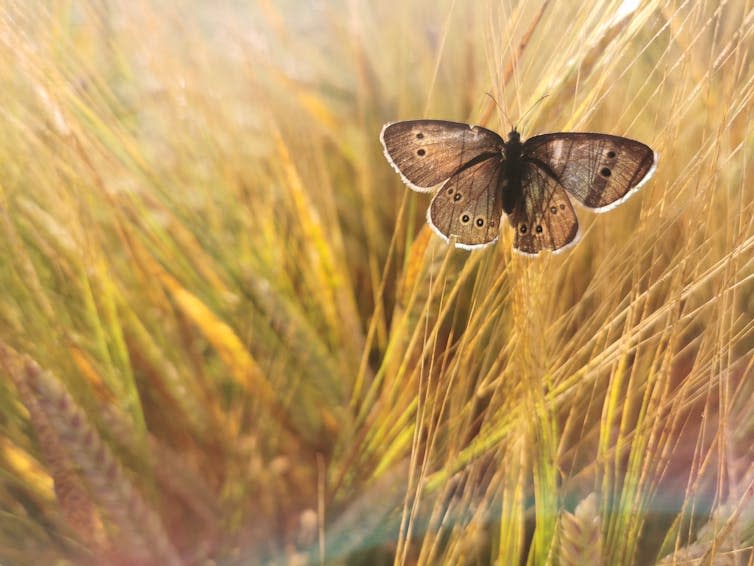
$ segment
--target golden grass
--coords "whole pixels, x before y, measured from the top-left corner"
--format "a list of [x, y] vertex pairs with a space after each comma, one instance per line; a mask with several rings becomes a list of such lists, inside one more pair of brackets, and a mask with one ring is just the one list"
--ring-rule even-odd
[[[0, 7], [0, 164], [0, 401], [3, 415], [0, 442], [0, 563], [74, 563], [371, 564], [630, 564], [751, 563], [754, 538], [754, 386], [754, 128], [754, 3], [645, 2], [623, 13], [620, 2], [322, 2], [24, 2], [12, 0]], [[505, 225], [498, 245], [472, 253], [448, 248], [423, 224], [428, 198], [406, 190], [382, 156], [378, 136], [382, 123], [419, 116], [482, 123], [505, 134], [513, 121], [526, 136], [559, 129], [603, 131], [644, 140], [661, 154], [657, 174], [628, 204], [599, 217], [580, 210], [583, 240], [567, 253], [531, 259], [511, 254], [511, 231]]]

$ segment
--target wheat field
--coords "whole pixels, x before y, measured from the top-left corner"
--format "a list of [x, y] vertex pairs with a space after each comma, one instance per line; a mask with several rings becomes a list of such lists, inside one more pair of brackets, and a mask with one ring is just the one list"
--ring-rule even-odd
[[[4, 0], [0, 5], [0, 491], [0, 564], [377, 564], [737, 565], [754, 563], [754, 75], [754, 2], [485, 0], [319, 1]], [[552, 131], [598, 131], [640, 139], [660, 154], [656, 174], [628, 203], [600, 216], [578, 209], [583, 239], [563, 254], [531, 258], [512, 253], [513, 230], [504, 222], [498, 244], [474, 252], [453, 249], [433, 234], [423, 221], [430, 197], [409, 191], [384, 159], [378, 135], [385, 121], [432, 118], [480, 124], [504, 134], [515, 125], [525, 137]]]

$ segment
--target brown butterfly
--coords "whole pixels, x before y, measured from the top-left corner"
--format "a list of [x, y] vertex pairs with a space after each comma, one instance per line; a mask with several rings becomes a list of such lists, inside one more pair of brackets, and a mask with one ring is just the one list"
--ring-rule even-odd
[[597, 133], [553, 133], [535, 136], [523, 142], [515, 128], [510, 132], [506, 143], [497, 133], [479, 126], [439, 120], [415, 120], [385, 124], [380, 136], [386, 158], [409, 187], [420, 192], [436, 191], [427, 212], [427, 221], [437, 234], [447, 241], [455, 235], [457, 248], [472, 249], [483, 247], [497, 240], [503, 211], [516, 231], [514, 249], [522, 254], [535, 255], [544, 250], [559, 252], [576, 243], [579, 234], [578, 221], [567, 192], [583, 205], [597, 212], [610, 210], [623, 202], [650, 178], [655, 169], [658, 156], [651, 148], [640, 142], [622, 137]]

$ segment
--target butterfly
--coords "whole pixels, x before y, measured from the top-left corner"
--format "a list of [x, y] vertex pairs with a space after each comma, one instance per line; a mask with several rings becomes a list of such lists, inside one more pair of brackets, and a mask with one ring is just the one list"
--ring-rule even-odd
[[385, 124], [380, 135], [386, 158], [408, 186], [417, 192], [436, 191], [427, 211], [427, 222], [434, 231], [447, 242], [453, 236], [457, 247], [467, 249], [481, 248], [497, 241], [504, 211], [515, 231], [514, 250], [525, 255], [536, 255], [545, 249], [557, 253], [576, 243], [579, 235], [579, 224], [569, 196], [596, 212], [605, 212], [624, 202], [650, 178], [656, 167], [658, 156], [650, 147], [638, 141], [608, 134], [567, 132], [538, 135], [523, 141], [515, 128], [509, 133], [507, 142], [495, 132], [479, 126], [440, 120], [413, 120]]

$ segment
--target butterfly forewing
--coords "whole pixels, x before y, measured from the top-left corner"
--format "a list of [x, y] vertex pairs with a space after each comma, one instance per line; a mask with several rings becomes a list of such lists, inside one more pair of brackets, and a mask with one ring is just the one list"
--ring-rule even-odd
[[509, 221], [515, 230], [514, 249], [524, 254], [535, 255], [544, 249], [556, 252], [577, 241], [578, 233], [578, 220], [564, 188], [554, 179], [540, 168], [532, 164], [525, 164], [522, 174], [522, 184], [525, 188], [522, 196], [509, 216]]
[[503, 171], [503, 162], [501, 154], [476, 162], [472, 162], [451, 177], [439, 190], [432, 200], [427, 217], [429, 224], [446, 240], [456, 235], [456, 246], [469, 249], [488, 245], [497, 239], [499, 232], [499, 226], [502, 215], [502, 200], [499, 188]]
[[621, 203], [644, 183], [653, 173], [656, 162], [656, 155], [652, 149], [640, 142], [626, 138], [604, 134], [588, 133], [554, 133], [532, 137], [524, 143], [522, 159], [539, 166], [552, 176], [582, 204], [597, 211], [609, 209]]
[[414, 120], [387, 124], [380, 135], [387, 159], [401, 176], [405, 183], [415, 190], [422, 191], [429, 191], [448, 179], [465, 165], [485, 155], [499, 154], [504, 144], [502, 138], [496, 133], [481, 127], [460, 123], [437, 120]]

